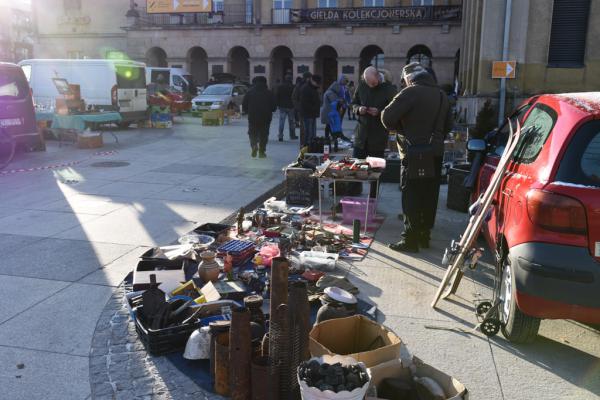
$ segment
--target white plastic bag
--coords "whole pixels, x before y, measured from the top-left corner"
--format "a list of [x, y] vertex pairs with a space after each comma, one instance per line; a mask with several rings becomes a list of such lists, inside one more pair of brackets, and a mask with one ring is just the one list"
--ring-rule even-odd
[[308, 268], [322, 271], [326, 272], [330, 272], [335, 270], [336, 266], [339, 256], [337, 253], [330, 253], [315, 251], [304, 251], [300, 253], [300, 263], [304, 268]]

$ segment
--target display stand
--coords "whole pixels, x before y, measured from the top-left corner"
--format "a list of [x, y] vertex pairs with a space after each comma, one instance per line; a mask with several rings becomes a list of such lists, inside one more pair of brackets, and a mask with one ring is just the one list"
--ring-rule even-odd
[[[338, 178], [321, 176], [317, 177], [319, 193], [319, 221], [321, 225], [323, 223], [322, 212], [323, 194], [322, 183], [333, 182], [333, 205], [332, 218], [336, 217], [335, 209], [336, 203], [336, 182], [368, 183], [376, 185], [376, 195], [375, 200], [378, 201], [379, 191], [379, 182], [381, 173], [377, 173], [366, 179], [348, 178]], [[364, 235], [367, 235], [368, 223], [369, 205], [371, 200], [370, 195], [370, 189], [367, 192], [367, 203], [365, 213]]]

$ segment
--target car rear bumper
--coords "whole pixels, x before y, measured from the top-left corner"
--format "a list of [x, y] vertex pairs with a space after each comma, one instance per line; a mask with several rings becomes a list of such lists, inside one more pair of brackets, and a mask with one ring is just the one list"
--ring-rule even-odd
[[548, 319], [573, 319], [583, 322], [600, 323], [600, 264], [592, 258], [587, 248], [534, 242], [517, 245], [510, 249], [511, 264], [514, 268], [517, 293], [517, 304], [523, 313], [536, 317]]

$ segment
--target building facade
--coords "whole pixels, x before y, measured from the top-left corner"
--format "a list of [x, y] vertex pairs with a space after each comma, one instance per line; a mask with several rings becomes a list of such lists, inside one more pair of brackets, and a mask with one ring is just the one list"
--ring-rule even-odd
[[[600, 34], [600, 0], [513, 0], [508, 15], [509, 28], [507, 60], [516, 61], [516, 78], [506, 80], [506, 107], [507, 113], [525, 98], [536, 94], [545, 93], [600, 91], [600, 43], [596, 40]], [[466, 123], [474, 123], [477, 112], [485, 100], [490, 99], [497, 105], [501, 80], [492, 78], [492, 62], [502, 60], [503, 41], [507, 0], [463, 0], [463, 28], [458, 85], [461, 96], [457, 104]]]
[[32, 0], [37, 24], [36, 56], [40, 58], [100, 58], [124, 55], [152, 66], [174, 66], [187, 68], [200, 85], [216, 72], [232, 73], [242, 80], [249, 80], [258, 75], [266, 76], [272, 84], [291, 71], [295, 78], [307, 70], [322, 75], [327, 85], [343, 72], [356, 82], [365, 66], [374, 64], [390, 71], [398, 83], [401, 69], [409, 60], [418, 60], [434, 69], [440, 84], [452, 85], [458, 72], [457, 57], [462, 37], [461, 30], [462, 0], [212, 0], [213, 13], [147, 14], [146, 1], [103, 0], [100, 8], [95, 0]]
[[27, 4], [15, 2], [0, 3], [0, 61], [9, 62], [17, 62], [27, 58], [31, 58], [33, 54], [34, 32], [34, 27], [31, 16], [31, 10]]

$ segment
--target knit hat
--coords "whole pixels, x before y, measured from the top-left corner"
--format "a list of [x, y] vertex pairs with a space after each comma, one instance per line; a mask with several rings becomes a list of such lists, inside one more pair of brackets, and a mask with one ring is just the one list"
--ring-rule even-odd
[[428, 74], [426, 68], [417, 62], [413, 62], [408, 64], [403, 68], [402, 73], [402, 78], [410, 82], [414, 81], [417, 76], [424, 74]]

